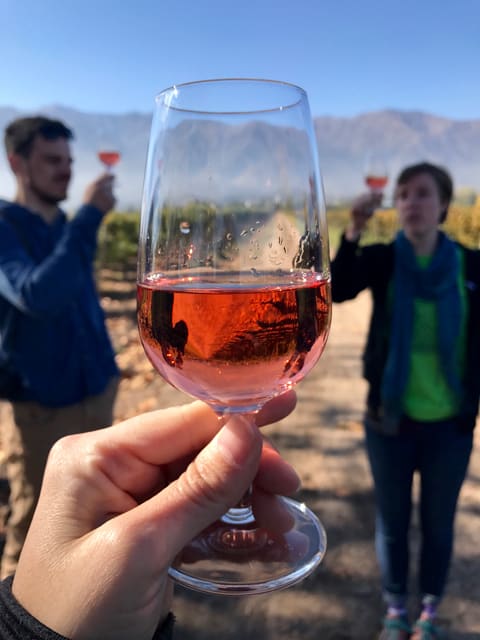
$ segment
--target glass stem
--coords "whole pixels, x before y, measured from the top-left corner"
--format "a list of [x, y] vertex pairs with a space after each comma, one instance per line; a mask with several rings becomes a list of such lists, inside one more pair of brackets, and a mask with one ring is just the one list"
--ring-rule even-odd
[[[255, 517], [253, 513], [251, 502], [252, 494], [252, 486], [251, 484], [236, 506], [231, 508], [222, 516], [221, 520], [222, 522], [240, 527], [244, 525], [249, 525], [249, 529], [255, 521]], [[250, 412], [243, 415], [253, 422], [255, 421], [256, 412]]]
[[251, 525], [255, 520], [251, 504], [252, 487], [251, 485], [242, 498], [236, 506], [228, 510], [221, 518], [222, 522], [238, 526], [247, 525]]

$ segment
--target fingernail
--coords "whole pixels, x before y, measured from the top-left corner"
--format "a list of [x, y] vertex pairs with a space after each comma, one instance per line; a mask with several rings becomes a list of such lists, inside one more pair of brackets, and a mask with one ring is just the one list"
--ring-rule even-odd
[[252, 454], [252, 445], [256, 438], [260, 439], [260, 435], [258, 429], [249, 418], [239, 415], [229, 417], [225, 425], [220, 431], [215, 438], [217, 447], [228, 462], [236, 466], [243, 466]]

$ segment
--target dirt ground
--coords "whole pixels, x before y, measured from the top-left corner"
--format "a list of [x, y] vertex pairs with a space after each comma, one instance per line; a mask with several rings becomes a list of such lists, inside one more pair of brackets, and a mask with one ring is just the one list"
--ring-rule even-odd
[[[204, 595], [177, 587], [175, 609], [177, 617], [176, 637], [185, 640], [209, 640], [213, 637], [228, 640], [252, 639], [257, 640], [366, 640], [376, 638], [383, 609], [379, 591], [379, 576], [373, 547], [374, 517], [372, 486], [363, 446], [361, 419], [366, 386], [361, 377], [360, 359], [369, 313], [370, 300], [366, 293], [355, 301], [334, 306], [332, 329], [324, 355], [314, 371], [298, 387], [298, 406], [292, 415], [267, 429], [268, 434], [301, 475], [303, 484], [297, 497], [318, 514], [327, 532], [328, 548], [324, 561], [315, 573], [297, 586], [271, 594], [236, 598]], [[118, 352], [118, 361], [124, 373], [116, 413], [117, 421], [140, 412], [187, 401], [187, 397], [168, 386], [152, 369], [139, 345], [135, 321], [135, 303], [130, 274], [112, 274], [102, 281], [102, 300], [107, 313], [108, 325]], [[480, 553], [478, 543], [480, 528], [480, 428], [477, 428], [475, 448], [468, 477], [462, 491], [456, 526], [456, 546], [447, 595], [441, 609], [441, 622], [448, 631], [450, 640], [480, 640]], [[412, 565], [412, 593], [415, 594], [415, 556], [419, 545], [417, 521], [415, 514], [411, 543]], [[412, 596], [411, 609], [415, 612], [416, 601]]]

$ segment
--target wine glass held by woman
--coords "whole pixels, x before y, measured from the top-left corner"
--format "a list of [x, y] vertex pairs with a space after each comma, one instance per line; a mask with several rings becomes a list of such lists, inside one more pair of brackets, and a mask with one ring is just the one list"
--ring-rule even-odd
[[[185, 544], [238, 500], [252, 482], [255, 507], [265, 522], [278, 517], [278, 494], [290, 494], [298, 489], [299, 479], [292, 467], [261, 436], [259, 430], [241, 416], [233, 415], [221, 421], [207, 405], [198, 401], [191, 404], [143, 414], [109, 428], [68, 437], [58, 441], [51, 451], [38, 504], [14, 578], [0, 583], [0, 638], [11, 640], [30, 638], [90, 640], [162, 640], [170, 637], [173, 616], [167, 615], [171, 605], [171, 582], [168, 577], [168, 567]], [[292, 411], [296, 402], [295, 391], [289, 391], [266, 404], [256, 417], [256, 424], [261, 425], [281, 419]]]
[[388, 184], [388, 173], [387, 164], [382, 154], [375, 152], [370, 152], [367, 154], [364, 171], [364, 181], [369, 190], [373, 192], [382, 192]]
[[[158, 372], [173, 386], [209, 404], [220, 418], [236, 413], [253, 425], [256, 414], [267, 401], [295, 385], [312, 369], [323, 351], [328, 334], [331, 312], [327, 228], [313, 127], [305, 91], [284, 82], [244, 79], [225, 79], [190, 83], [169, 88], [157, 97], [147, 158], [139, 244], [138, 283], [138, 325], [145, 352]], [[192, 541], [175, 560], [170, 573], [182, 585], [210, 593], [238, 594], [259, 593], [288, 586], [308, 575], [321, 562], [325, 549], [325, 533], [317, 517], [306, 506], [289, 499], [278, 500], [276, 517], [266, 522], [260, 507], [253, 514], [248, 491], [239, 504]]]
[[384, 192], [389, 180], [387, 164], [383, 155], [377, 152], [369, 152], [367, 155], [364, 168], [364, 182], [368, 189], [371, 199], [375, 204], [375, 209], [383, 208], [385, 206], [384, 201]]

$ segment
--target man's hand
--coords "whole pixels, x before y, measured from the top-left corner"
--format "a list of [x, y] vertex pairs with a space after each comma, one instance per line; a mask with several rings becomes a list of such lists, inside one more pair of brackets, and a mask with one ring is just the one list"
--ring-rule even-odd
[[87, 187], [84, 195], [83, 202], [85, 204], [94, 206], [104, 214], [105, 214], [113, 208], [116, 200], [113, 194], [113, 188], [114, 176], [110, 174], [105, 174], [101, 176]]

